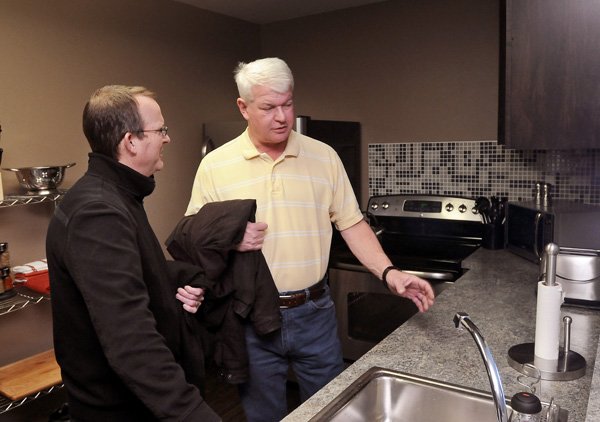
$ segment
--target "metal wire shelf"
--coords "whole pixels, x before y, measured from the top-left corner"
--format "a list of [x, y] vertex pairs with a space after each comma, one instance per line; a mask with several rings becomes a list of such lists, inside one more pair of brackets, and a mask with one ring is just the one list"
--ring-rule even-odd
[[[49, 296], [37, 293], [19, 286], [15, 286], [16, 295], [12, 297], [4, 299], [0, 301], [0, 316], [23, 309], [31, 305], [37, 304], [45, 300], [50, 300]], [[58, 189], [57, 191], [44, 194], [6, 195], [0, 202], [0, 208], [22, 205], [35, 204], [46, 202], [50, 202], [55, 203], [61, 199], [67, 191]], [[12, 400], [4, 396], [0, 395], [0, 415], [32, 401], [49, 394], [64, 387], [64, 384], [61, 383], [42, 390], [18, 400]]]
[[46, 194], [32, 195], [34, 194], [18, 195], [5, 195], [3, 200], [0, 203], [0, 207], [8, 207], [20, 205], [36, 204], [44, 202], [54, 202], [58, 201], [63, 197], [66, 192], [65, 190], [59, 190]]
[[56, 385], [40, 391], [36, 393], [25, 397], [19, 400], [12, 401], [6, 397], [0, 396], [0, 414], [7, 412], [23, 405], [29, 402], [49, 394], [64, 387], [64, 384], [61, 383]]
[[44, 300], [50, 300], [50, 296], [40, 295], [33, 292], [30, 294], [24, 292], [24, 289], [18, 287], [14, 287], [17, 292], [16, 295], [10, 298], [0, 301], [0, 316], [23, 309], [27, 306], [39, 303]]
[[[37, 304], [45, 300], [50, 300], [50, 296], [48, 296], [34, 292], [21, 286], [15, 286], [16, 295], [12, 297], [0, 301], [0, 316], [23, 309], [28, 306]], [[64, 385], [61, 383], [42, 390], [18, 400], [12, 400], [4, 396], [0, 395], [0, 414], [4, 413], [51, 393], [56, 390], [61, 389]]]

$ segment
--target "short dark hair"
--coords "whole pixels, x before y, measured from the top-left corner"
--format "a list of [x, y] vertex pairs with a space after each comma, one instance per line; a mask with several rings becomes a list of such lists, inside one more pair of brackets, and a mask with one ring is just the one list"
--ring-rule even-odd
[[83, 111], [83, 131], [93, 152], [100, 153], [118, 160], [118, 146], [125, 133], [130, 132], [140, 136], [138, 132], [142, 127], [142, 123], [135, 97], [139, 95], [154, 98], [155, 94], [146, 88], [139, 86], [107, 85], [95, 91], [86, 104]]

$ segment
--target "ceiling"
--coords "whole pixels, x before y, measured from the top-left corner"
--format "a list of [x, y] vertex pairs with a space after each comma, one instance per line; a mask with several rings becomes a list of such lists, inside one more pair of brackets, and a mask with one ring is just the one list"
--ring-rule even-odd
[[174, 0], [184, 3], [203, 9], [258, 24], [264, 24], [301, 17], [348, 8], [384, 1], [385, 0]]

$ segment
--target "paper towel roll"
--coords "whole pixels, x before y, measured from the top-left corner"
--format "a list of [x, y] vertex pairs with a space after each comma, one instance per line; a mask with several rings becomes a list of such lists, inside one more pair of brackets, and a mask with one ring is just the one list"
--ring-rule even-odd
[[534, 353], [536, 357], [552, 361], [558, 360], [559, 348], [559, 341], [561, 325], [561, 313], [560, 308], [563, 301], [563, 293], [561, 285], [558, 283], [550, 287], [542, 282], [538, 282], [537, 299], [536, 320], [535, 343]]

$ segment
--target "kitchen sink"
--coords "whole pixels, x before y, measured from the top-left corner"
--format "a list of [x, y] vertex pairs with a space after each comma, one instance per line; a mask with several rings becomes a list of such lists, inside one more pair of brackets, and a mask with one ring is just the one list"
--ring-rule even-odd
[[[377, 367], [373, 367], [362, 375], [316, 415], [310, 421], [336, 421], [351, 422], [355, 421], [416, 422], [430, 422], [434, 421], [455, 422], [493, 422], [497, 420], [495, 407], [491, 393]], [[567, 422], [568, 412], [555, 404], [542, 402], [542, 422]], [[511, 413], [509, 398], [507, 404], [509, 416]]]

